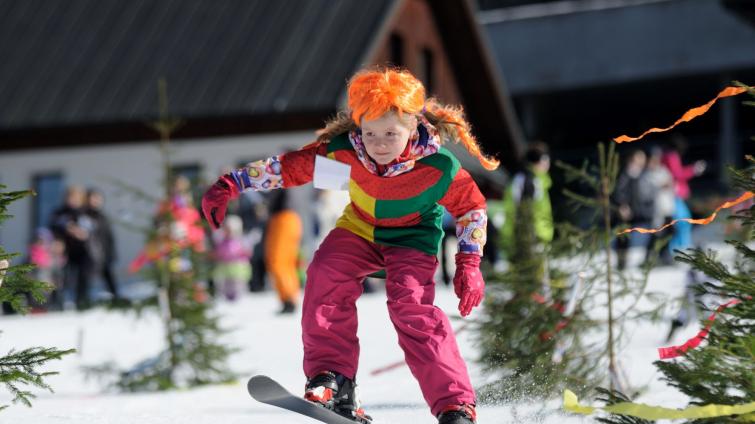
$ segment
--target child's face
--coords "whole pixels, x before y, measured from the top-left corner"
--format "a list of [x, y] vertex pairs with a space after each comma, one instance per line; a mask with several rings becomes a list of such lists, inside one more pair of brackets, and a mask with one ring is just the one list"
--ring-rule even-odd
[[385, 165], [399, 157], [404, 150], [413, 131], [416, 126], [416, 118], [413, 117], [408, 119], [409, 122], [402, 122], [396, 113], [389, 112], [376, 119], [372, 120], [363, 120], [361, 125], [362, 131], [362, 139], [368, 154], [376, 162], [381, 165]]

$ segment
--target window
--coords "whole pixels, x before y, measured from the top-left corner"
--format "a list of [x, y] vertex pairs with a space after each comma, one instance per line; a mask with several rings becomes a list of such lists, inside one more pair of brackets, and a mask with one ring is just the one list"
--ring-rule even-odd
[[32, 219], [32, 235], [37, 228], [48, 226], [51, 215], [56, 209], [62, 205], [65, 189], [63, 175], [60, 173], [46, 173], [33, 176], [33, 189], [37, 194], [31, 198], [33, 202]]
[[390, 61], [393, 65], [400, 66], [404, 66], [404, 44], [403, 39], [398, 33], [393, 33], [390, 37]]
[[434, 54], [431, 49], [427, 47], [422, 49], [420, 61], [421, 65], [421, 73], [426, 90], [426, 93], [430, 96], [433, 90], [434, 86]]

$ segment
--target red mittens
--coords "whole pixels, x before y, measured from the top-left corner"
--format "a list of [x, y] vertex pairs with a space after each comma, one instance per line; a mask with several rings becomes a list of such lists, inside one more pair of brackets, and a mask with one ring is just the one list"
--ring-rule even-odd
[[209, 188], [202, 198], [202, 210], [205, 218], [213, 229], [218, 229], [224, 220], [226, 213], [227, 203], [232, 199], [239, 197], [239, 190], [235, 182], [229, 175], [219, 177], [218, 181]]
[[480, 304], [484, 296], [484, 288], [485, 284], [479, 268], [481, 257], [475, 254], [461, 253], [457, 253], [455, 257], [456, 267], [455, 275], [453, 281], [455, 293], [460, 300], [459, 306], [459, 310], [462, 316], [468, 316], [472, 309]]

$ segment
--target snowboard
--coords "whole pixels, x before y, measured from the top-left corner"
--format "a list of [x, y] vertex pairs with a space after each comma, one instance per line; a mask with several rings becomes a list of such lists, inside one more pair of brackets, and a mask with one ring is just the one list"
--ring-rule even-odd
[[247, 385], [249, 394], [256, 400], [260, 402], [288, 410], [314, 419], [329, 424], [352, 424], [361, 422], [341, 415], [325, 407], [292, 394], [270, 377], [259, 375], [251, 378]]

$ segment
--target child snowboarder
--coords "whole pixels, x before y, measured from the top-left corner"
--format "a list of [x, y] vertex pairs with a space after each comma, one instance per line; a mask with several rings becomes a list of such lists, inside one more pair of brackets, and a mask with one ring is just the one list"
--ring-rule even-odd
[[290, 188], [311, 182], [317, 154], [351, 165], [349, 188], [351, 200], [336, 226], [323, 241], [309, 265], [302, 310], [302, 325], [304, 352], [305, 398], [324, 405], [359, 422], [369, 422], [355, 394], [358, 354], [356, 299], [362, 294], [362, 279], [378, 270], [385, 270], [389, 314], [410, 369], [417, 380], [426, 400], [440, 424], [467, 424], [476, 422], [475, 394], [447, 316], [433, 304], [435, 286], [433, 278], [437, 265], [436, 256], [443, 233], [441, 223], [443, 206], [456, 218], [459, 246], [453, 283], [462, 317], [468, 315], [484, 298], [484, 284], [479, 266], [485, 240], [487, 218], [485, 200], [467, 171], [461, 168], [458, 161], [441, 143], [450, 139], [461, 143], [488, 169], [495, 169], [499, 163], [482, 155], [460, 108], [441, 105], [434, 99], [426, 99], [424, 86], [406, 70], [360, 70], [348, 83], [348, 112], [339, 114], [318, 132], [319, 139], [297, 151], [251, 163], [244, 168], [221, 177], [203, 196], [203, 213], [213, 227], [223, 222], [227, 203], [245, 189]]

